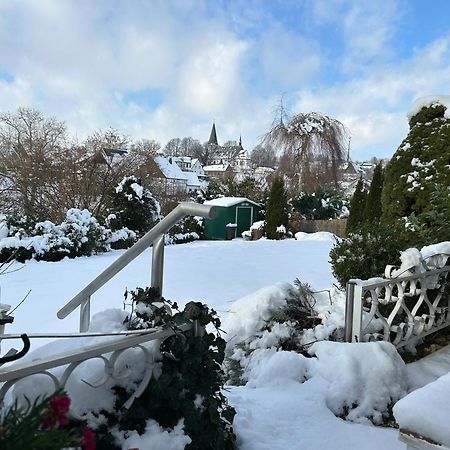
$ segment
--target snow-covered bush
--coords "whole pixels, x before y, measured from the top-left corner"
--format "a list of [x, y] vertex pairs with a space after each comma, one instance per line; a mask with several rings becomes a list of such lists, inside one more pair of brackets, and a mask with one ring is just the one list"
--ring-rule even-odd
[[[4, 218], [0, 223], [0, 228], [4, 237], [0, 239], [0, 262], [15, 259], [21, 262], [33, 258], [46, 261], [57, 261], [67, 256], [71, 258], [82, 256], [87, 256], [108, 251], [112, 248], [124, 248], [132, 244], [136, 237], [135, 233], [127, 229], [120, 229], [113, 232], [109, 229], [99, 224], [97, 220], [89, 211], [72, 208], [67, 211], [64, 221], [60, 224], [55, 224], [49, 220], [35, 223], [28, 220], [20, 221], [9, 221]], [[18, 226], [26, 223], [26, 227]]]
[[189, 216], [178, 222], [175, 226], [171, 228], [169, 232], [166, 236], [166, 244], [175, 244], [191, 242], [197, 240], [204, 238], [204, 226], [202, 217], [194, 216]]
[[129, 176], [123, 178], [116, 188], [111, 198], [112, 205], [110, 209], [109, 221], [109, 225], [113, 231], [124, 228], [132, 230], [138, 234], [143, 235], [148, 231], [157, 223], [160, 218], [160, 207], [159, 203], [148, 189], [144, 187], [140, 179], [134, 176]]
[[[224, 358], [225, 342], [217, 333], [220, 322], [214, 311], [199, 302], [189, 302], [182, 312], [178, 311], [177, 305], [162, 298], [157, 290], [153, 288], [139, 289], [131, 293], [132, 313], [125, 322], [131, 329], [138, 329], [161, 326], [177, 330], [179, 325], [192, 320], [197, 321], [202, 328], [210, 324], [217, 329], [215, 333], [205, 330], [204, 335], [186, 334], [179, 332], [161, 342], [157, 375], [128, 409], [121, 407], [131, 394], [130, 390], [121, 386], [113, 387], [115, 394], [115, 404], [112, 410], [100, 412], [107, 420], [96, 432], [102, 447], [114, 449], [120, 444], [140, 443], [145, 448], [161, 449], [166, 448], [181, 449], [185, 448], [193, 450], [214, 450], [218, 449], [231, 450], [235, 449], [235, 437], [231, 426], [235, 412], [228, 404], [221, 391], [223, 380], [221, 365]], [[153, 446], [143, 445], [153, 440]], [[110, 430], [114, 430], [112, 441]], [[160, 448], [155, 442], [160, 442]]]
[[391, 420], [390, 411], [393, 403], [405, 395], [407, 389], [404, 363], [392, 344], [385, 342], [350, 344], [339, 342], [343, 337], [345, 295], [338, 290], [316, 293], [308, 286], [297, 281], [295, 286], [285, 283], [262, 289], [234, 303], [223, 326], [227, 333], [226, 364], [230, 385], [243, 384], [255, 388], [292, 383], [301, 383], [310, 380], [321, 384], [325, 403], [334, 414], [347, 420], [358, 422], [384, 423]]

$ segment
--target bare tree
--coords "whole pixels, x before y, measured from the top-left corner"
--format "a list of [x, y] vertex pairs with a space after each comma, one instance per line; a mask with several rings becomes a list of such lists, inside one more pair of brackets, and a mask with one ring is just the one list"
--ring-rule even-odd
[[66, 138], [66, 129], [65, 124], [53, 118], [47, 119], [38, 111], [31, 109], [19, 108], [16, 113], [0, 113], [0, 172], [2, 195], [1, 203], [4, 212], [23, 214], [34, 216], [46, 216], [51, 206], [51, 199], [47, 197], [46, 193], [49, 183], [57, 173], [57, 166], [56, 162], [65, 150]]
[[275, 168], [277, 164], [277, 159], [276, 152], [272, 146], [259, 144], [252, 150], [250, 156], [253, 167], [266, 167]]
[[270, 145], [291, 157], [296, 170], [297, 180], [297, 187], [301, 189], [310, 188], [317, 182], [311, 174], [311, 163], [321, 156], [328, 157], [331, 167], [332, 180], [336, 185], [338, 181], [338, 164], [344, 157], [346, 145], [346, 130], [341, 122], [315, 112], [298, 114], [286, 120], [282, 114], [274, 123], [271, 129], [265, 136], [263, 140], [263, 145]]
[[180, 156], [181, 154], [181, 139], [179, 138], [172, 138], [172, 139], [168, 141], [164, 148], [164, 154], [167, 156]]

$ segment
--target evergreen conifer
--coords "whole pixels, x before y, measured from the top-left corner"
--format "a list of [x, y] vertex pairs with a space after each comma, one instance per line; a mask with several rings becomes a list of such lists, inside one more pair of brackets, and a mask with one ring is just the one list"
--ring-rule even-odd
[[350, 203], [350, 212], [347, 223], [346, 230], [347, 233], [356, 231], [360, 228], [363, 223], [364, 219], [364, 213], [366, 202], [367, 194], [363, 184], [362, 178], [360, 178], [358, 182], [354, 193]]
[[112, 206], [108, 220], [110, 226], [113, 231], [125, 227], [136, 232], [137, 234], [142, 235], [155, 225], [160, 216], [160, 206], [149, 190], [143, 186], [141, 180], [132, 175], [124, 178], [116, 188], [112, 196], [111, 201]]
[[382, 210], [381, 198], [382, 194], [383, 182], [383, 171], [381, 163], [378, 163], [374, 170], [371, 186], [369, 191], [367, 195], [367, 199], [364, 211], [364, 221], [368, 224], [378, 223], [380, 221]]
[[279, 235], [277, 232], [277, 228], [282, 225], [287, 228], [288, 222], [288, 213], [287, 194], [284, 185], [283, 179], [278, 175], [274, 180], [268, 198], [266, 207], [265, 226], [266, 234], [269, 239], [278, 239]]
[[432, 198], [436, 190], [437, 185], [450, 186], [450, 118], [445, 117], [446, 107], [437, 101], [429, 106], [425, 106], [409, 120], [410, 131], [399, 147], [386, 167], [385, 172], [385, 179], [382, 196], [383, 216], [386, 220], [390, 221], [403, 217], [408, 217], [413, 214], [417, 217], [432, 210], [433, 206]]

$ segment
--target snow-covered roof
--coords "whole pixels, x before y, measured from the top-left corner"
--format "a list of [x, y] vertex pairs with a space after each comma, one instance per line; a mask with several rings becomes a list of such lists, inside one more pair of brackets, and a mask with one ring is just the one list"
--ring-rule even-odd
[[217, 198], [212, 200], [206, 201], [203, 203], [206, 204], [215, 206], [228, 207], [233, 206], [240, 203], [244, 202], [248, 202], [254, 205], [259, 206], [261, 206], [260, 205], [246, 198], [240, 197], [220, 197], [222, 198]]
[[177, 164], [169, 161], [169, 159], [161, 156], [155, 156], [154, 159], [159, 168], [166, 178], [170, 179], [187, 180], [186, 176], [181, 170]]
[[408, 121], [416, 114], [420, 111], [422, 107], [429, 106], [436, 104], [441, 104], [447, 107], [445, 114], [445, 118], [450, 118], [450, 95], [431, 95], [416, 99], [412, 104], [409, 109], [407, 115]]
[[227, 170], [230, 165], [228, 164], [214, 164], [216, 165], [212, 165], [204, 166], [203, 169], [205, 172], [210, 171], [216, 171], [218, 172]]
[[183, 172], [187, 179], [187, 182], [188, 186], [196, 186], [200, 187], [201, 186], [201, 182], [200, 182], [196, 173], [194, 172]]

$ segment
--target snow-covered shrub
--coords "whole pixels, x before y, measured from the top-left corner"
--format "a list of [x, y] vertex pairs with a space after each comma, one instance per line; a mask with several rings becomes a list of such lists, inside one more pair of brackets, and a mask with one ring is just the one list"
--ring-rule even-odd
[[133, 231], [125, 227], [111, 232], [110, 237], [108, 241], [112, 249], [125, 249], [131, 247], [137, 240], [137, 234]]
[[58, 261], [67, 256], [71, 258], [82, 256], [87, 256], [108, 251], [112, 248], [125, 248], [135, 243], [136, 235], [133, 231], [126, 229], [119, 229], [113, 232], [109, 229], [99, 224], [97, 220], [89, 211], [72, 208], [67, 211], [65, 219], [61, 224], [55, 224], [48, 220], [36, 223], [28, 222], [26, 228], [17, 226], [26, 222], [11, 221], [9, 226], [6, 218], [0, 222], [1, 235], [4, 236], [0, 240], [0, 263], [13, 259], [21, 262], [33, 258], [46, 261]]
[[[289, 351], [304, 352], [304, 332], [321, 323], [322, 319], [314, 309], [316, 301], [310, 287], [296, 280], [295, 287], [287, 283], [262, 289], [251, 295], [243, 298], [233, 304], [229, 315], [224, 325], [229, 340], [227, 346], [227, 370], [230, 384], [240, 384], [248, 382], [254, 382], [254, 378], [259, 376], [261, 365], [266, 363], [266, 358], [274, 352], [281, 351]], [[322, 338], [327, 338], [332, 331], [328, 335], [324, 334]], [[299, 379], [304, 376], [294, 375]]]
[[384, 342], [353, 344], [342, 343], [344, 322], [345, 294], [333, 288], [328, 292], [313, 292], [309, 286], [298, 282], [296, 288], [286, 283], [262, 289], [235, 302], [232, 306], [223, 327], [227, 333], [226, 366], [230, 385], [244, 384], [256, 388], [277, 385], [285, 386], [290, 383], [317, 382], [323, 386], [323, 400], [334, 414], [347, 420], [361, 422], [387, 423], [391, 418], [390, 411], [393, 404], [407, 392], [405, 365], [392, 344]]
[[302, 191], [292, 198], [292, 207], [294, 211], [299, 213], [304, 219], [311, 220], [323, 220], [334, 219], [342, 216], [346, 211], [347, 202], [337, 191], [320, 187], [310, 193]]
[[381, 224], [372, 226], [367, 225], [361, 228], [359, 231], [350, 233], [344, 238], [336, 238], [336, 243], [330, 253], [333, 274], [338, 281], [341, 287], [344, 288], [349, 279], [367, 279], [375, 277], [383, 276], [386, 265], [396, 265], [399, 261], [400, 251], [407, 247], [405, 231], [400, 228]]
[[261, 221], [257, 221], [252, 224], [249, 230], [243, 232], [242, 235], [243, 238], [249, 240], [257, 240], [264, 236], [265, 232], [265, 222], [266, 221], [262, 220]]
[[160, 218], [160, 207], [159, 203], [148, 189], [144, 187], [140, 179], [134, 176], [123, 177], [111, 197], [111, 201], [112, 205], [110, 209], [109, 221], [109, 225], [113, 231], [123, 228], [127, 228], [135, 232], [140, 235], [144, 234], [148, 231], [157, 223]]
[[[140, 397], [136, 398], [129, 409], [122, 408], [124, 402], [128, 399], [132, 392], [120, 385], [113, 389], [116, 393], [114, 410], [101, 412], [107, 421], [96, 431], [103, 448], [115, 449], [119, 443], [144, 443], [154, 437], [167, 444], [158, 447], [154, 445], [145, 448], [167, 448], [182, 449], [181, 443], [187, 445], [187, 449], [198, 450], [235, 449], [235, 437], [231, 426], [235, 412], [228, 404], [221, 391], [223, 380], [221, 365], [224, 358], [225, 342], [218, 334], [205, 330], [204, 335], [186, 334], [179, 332], [161, 342], [159, 369], [156, 378], [150, 382]], [[177, 330], [179, 325], [192, 320], [197, 321], [202, 328], [210, 324], [217, 329], [221, 324], [215, 312], [201, 303], [193, 302], [188, 303], [183, 311], [178, 311], [177, 305], [162, 298], [157, 290], [153, 288], [139, 289], [131, 293], [132, 313], [125, 322], [131, 329], [138, 329], [161, 326]], [[163, 440], [164, 430], [168, 430], [174, 441], [166, 435]], [[166, 446], [170, 442], [179, 442], [175, 447]], [[117, 430], [112, 440], [110, 429]]]
[[108, 242], [110, 237], [110, 230], [99, 224], [96, 218], [86, 209], [82, 210], [73, 208], [67, 211], [65, 219], [59, 227], [62, 235], [70, 241], [70, 257], [81, 256], [87, 256], [92, 254], [104, 252], [109, 250]]
[[204, 231], [203, 218], [196, 216], [189, 216], [178, 222], [175, 226], [171, 228], [169, 232], [166, 236], [166, 244], [175, 244], [191, 242], [197, 240], [204, 238]]

